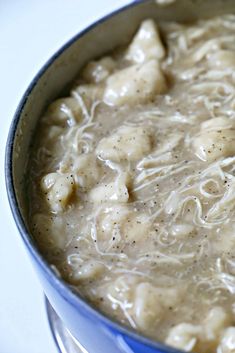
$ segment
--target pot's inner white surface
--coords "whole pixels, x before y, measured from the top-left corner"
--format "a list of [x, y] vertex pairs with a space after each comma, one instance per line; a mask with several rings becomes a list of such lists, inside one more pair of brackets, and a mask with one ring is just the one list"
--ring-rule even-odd
[[89, 62], [73, 83], [70, 97], [61, 98], [52, 103], [43, 114], [38, 125], [29, 164], [30, 228], [42, 252], [48, 260], [77, 291], [102, 311], [152, 338], [187, 351], [204, 352], [233, 352], [235, 346], [234, 307], [235, 278], [234, 245], [235, 184], [234, 179], [235, 145], [234, 85], [235, 49], [234, 41], [235, 27], [235, 15], [226, 15], [185, 25], [173, 22], [159, 24], [159, 30], [153, 20], [145, 20], [128, 46], [121, 47], [98, 60]]

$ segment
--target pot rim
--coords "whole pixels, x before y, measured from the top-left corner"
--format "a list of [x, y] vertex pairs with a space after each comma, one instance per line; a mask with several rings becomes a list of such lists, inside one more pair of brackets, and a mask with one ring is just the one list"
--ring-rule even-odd
[[104, 314], [96, 309], [70, 287], [63, 279], [58, 276], [40, 252], [27, 229], [20, 211], [16, 196], [13, 178], [13, 168], [14, 142], [17, 129], [22, 113], [28, 98], [40, 79], [46, 71], [60, 55], [76, 41], [92, 29], [98, 25], [126, 10], [134, 6], [138, 6], [144, 0], [136, 0], [109, 13], [77, 33], [57, 50], [45, 63], [37, 73], [29, 84], [18, 105], [10, 125], [5, 151], [5, 181], [8, 199], [13, 217], [18, 230], [28, 250], [43, 271], [46, 278], [65, 300], [71, 304], [76, 310], [80, 310], [81, 307], [91, 316], [98, 320], [103, 324], [116, 331], [140, 343], [159, 350], [163, 353], [182, 353], [182, 351], [177, 350], [159, 342], [151, 340], [145, 336], [140, 334], [133, 329], [121, 324], [117, 321]]

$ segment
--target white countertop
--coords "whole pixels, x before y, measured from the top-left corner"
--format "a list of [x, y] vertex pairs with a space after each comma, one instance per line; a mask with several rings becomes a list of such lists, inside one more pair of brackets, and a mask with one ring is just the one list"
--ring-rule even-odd
[[43, 292], [31, 265], [23, 244], [15, 226], [9, 207], [5, 189], [4, 172], [4, 152], [6, 140], [11, 120], [21, 97], [33, 77], [48, 58], [63, 44], [71, 37], [89, 24], [111, 11], [131, 1], [123, 0], [31, 0], [0, 0], [0, 103], [1, 107], [0, 120], [0, 140], [1, 144], [0, 153], [1, 172], [0, 177], [0, 214], [1, 234], [0, 259], [0, 353], [56, 353], [57, 351], [50, 333], [45, 312]]

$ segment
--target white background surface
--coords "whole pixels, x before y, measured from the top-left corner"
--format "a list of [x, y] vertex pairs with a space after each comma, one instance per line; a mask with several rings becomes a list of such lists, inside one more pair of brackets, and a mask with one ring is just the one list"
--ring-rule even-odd
[[48, 58], [63, 44], [71, 37], [83, 28], [112, 10], [132, 1], [122, 0], [0, 0], [0, 132], [0, 222], [1, 228], [0, 235], [1, 239], [0, 246], [0, 353], [57, 353], [56, 349], [50, 333], [45, 313], [43, 293], [29, 260], [19, 235], [17, 231], [9, 208], [5, 189], [4, 172], [4, 153], [6, 140], [11, 120], [21, 97], [33, 77]]

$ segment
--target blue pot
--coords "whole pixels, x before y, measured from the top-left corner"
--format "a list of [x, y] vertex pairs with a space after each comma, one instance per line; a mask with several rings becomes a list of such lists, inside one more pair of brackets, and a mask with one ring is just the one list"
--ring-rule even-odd
[[153, 1], [146, 0], [133, 3], [107, 16], [78, 34], [62, 47], [44, 66], [33, 80], [23, 97], [18, 107], [11, 125], [6, 148], [6, 161], [5, 166], [7, 191], [12, 212], [20, 234], [27, 248], [30, 257], [39, 277], [46, 295], [54, 308], [74, 337], [91, 353], [129, 353], [133, 352], [140, 353], [181, 353], [164, 345], [150, 340], [123, 326], [96, 310], [68, 286], [53, 270], [38, 250], [27, 226], [27, 195], [25, 191], [26, 167], [31, 143], [38, 119], [49, 102], [53, 101], [74, 78], [79, 70], [88, 60], [102, 55], [117, 46], [128, 42], [136, 30], [140, 22], [145, 18], [151, 17], [157, 20], [174, 20], [187, 21], [230, 11], [235, 9], [235, 2], [231, 0], [213, 0], [213, 8], [211, 0], [186, 0], [176, 1], [169, 5], [159, 6]]

